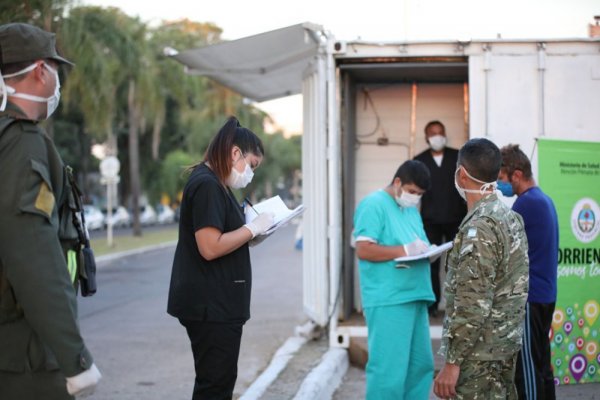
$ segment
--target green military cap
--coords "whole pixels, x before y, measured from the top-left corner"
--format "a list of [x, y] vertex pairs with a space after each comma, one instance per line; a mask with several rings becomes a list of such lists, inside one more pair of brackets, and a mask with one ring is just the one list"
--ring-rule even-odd
[[56, 41], [55, 34], [43, 30], [30, 24], [20, 23], [8, 23], [10, 24], [0, 25], [0, 65], [33, 61], [41, 59], [51, 59], [64, 64], [74, 65], [73, 63], [60, 56], [56, 49]]

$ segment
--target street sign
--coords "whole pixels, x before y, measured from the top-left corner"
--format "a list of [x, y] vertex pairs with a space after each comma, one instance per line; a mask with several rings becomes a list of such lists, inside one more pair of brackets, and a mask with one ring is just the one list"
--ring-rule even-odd
[[112, 230], [113, 226], [112, 218], [113, 196], [116, 196], [116, 185], [120, 180], [119, 174], [120, 166], [119, 160], [113, 156], [108, 156], [102, 160], [100, 164], [100, 171], [102, 176], [101, 181], [102, 183], [107, 185], [107, 238], [108, 246], [112, 248], [113, 240]]
[[102, 177], [108, 180], [115, 179], [118, 175], [120, 168], [120, 162], [116, 157], [112, 156], [108, 156], [101, 161], [100, 166], [100, 170]]

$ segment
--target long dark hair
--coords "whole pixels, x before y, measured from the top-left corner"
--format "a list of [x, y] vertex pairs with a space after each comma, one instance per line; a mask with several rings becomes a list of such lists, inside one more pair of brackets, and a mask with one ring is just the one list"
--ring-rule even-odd
[[231, 115], [215, 136], [211, 141], [205, 154], [203, 161], [208, 163], [220, 182], [224, 184], [230, 173], [233, 166], [233, 163], [230, 157], [231, 151], [234, 146], [239, 147], [243, 154], [252, 153], [258, 156], [264, 156], [264, 148], [262, 142], [256, 134], [249, 129], [241, 126], [237, 118]]

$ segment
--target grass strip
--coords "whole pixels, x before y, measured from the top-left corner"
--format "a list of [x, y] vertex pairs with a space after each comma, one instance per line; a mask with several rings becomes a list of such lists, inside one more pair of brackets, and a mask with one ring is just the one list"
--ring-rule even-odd
[[137, 237], [130, 235], [117, 236], [113, 237], [113, 246], [109, 248], [106, 237], [92, 239], [90, 242], [95, 255], [99, 256], [119, 252], [131, 250], [138, 248], [169, 242], [177, 240], [178, 236], [178, 227], [172, 227], [174, 228], [162, 229], [157, 231], [143, 232], [142, 237]]

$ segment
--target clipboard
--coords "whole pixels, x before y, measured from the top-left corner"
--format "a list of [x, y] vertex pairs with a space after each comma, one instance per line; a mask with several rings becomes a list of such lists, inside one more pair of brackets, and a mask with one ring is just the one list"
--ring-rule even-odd
[[434, 262], [443, 254], [451, 249], [453, 245], [453, 241], [450, 241], [440, 245], [431, 245], [428, 251], [424, 252], [424, 253], [412, 256], [407, 256], [395, 258], [394, 260], [396, 263], [396, 268], [407, 268], [410, 266], [406, 264], [406, 262], [424, 259], [428, 258], [430, 262]]
[[268, 236], [280, 228], [288, 224], [292, 220], [304, 212], [305, 208], [302, 204], [293, 209], [288, 208], [280, 197], [281, 196], [275, 196], [249, 207], [246, 207], [245, 214], [246, 223], [250, 222], [258, 216], [258, 213], [269, 212], [274, 213], [274, 223], [263, 233], [258, 236]]

